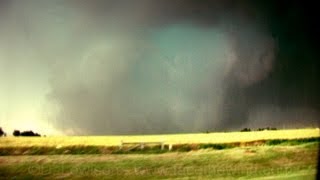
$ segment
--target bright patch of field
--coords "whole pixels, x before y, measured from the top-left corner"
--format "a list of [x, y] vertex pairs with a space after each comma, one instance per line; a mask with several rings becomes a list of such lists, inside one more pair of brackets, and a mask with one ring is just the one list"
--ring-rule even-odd
[[239, 178], [248, 179], [252, 178], [273, 179], [315, 179], [319, 142], [290, 146], [264, 146], [240, 147], [218, 151], [216, 150], [202, 150], [179, 153], [178, 152], [159, 154], [141, 154], [101, 155], [69, 155], [15, 156], [0, 156], [0, 177], [14, 179], [216, 179], [222, 179]]
[[220, 143], [224, 143], [245, 142], [261, 140], [284, 139], [298, 139], [305, 138], [320, 137], [320, 131], [317, 127], [316, 129], [300, 129], [286, 130], [264, 131], [240, 132], [212, 133], [185, 134], [157, 135], [141, 135], [119, 136], [76, 136], [36, 137], [10, 137], [0, 138], [0, 147], [12, 147], [19, 146], [23, 147], [36, 146], [74, 146], [78, 145], [87, 146], [118, 146], [121, 141], [136, 142], [151, 142], [155, 141], [158, 142], [160, 141], [166, 144], [197, 144]]

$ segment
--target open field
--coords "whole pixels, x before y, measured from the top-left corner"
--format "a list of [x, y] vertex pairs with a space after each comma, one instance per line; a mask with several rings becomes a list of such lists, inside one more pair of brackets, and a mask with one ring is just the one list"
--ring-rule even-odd
[[[88, 136], [66, 137], [8, 137], [0, 138], [0, 179], [129, 179], [211, 179], [215, 178], [222, 179], [238, 178], [286, 179], [316, 179], [318, 152], [319, 154], [320, 134], [319, 129], [298, 129], [296, 130], [260, 131], [248, 132], [213, 133], [193, 134], [159, 135], [131, 136]], [[160, 141], [173, 146], [172, 150], [162, 150], [157, 146], [150, 146], [143, 149], [129, 147], [119, 150], [120, 141], [133, 142], [151, 142]]]
[[12, 178], [21, 179], [211, 179], [216, 178], [221, 179], [240, 178], [248, 179], [253, 178], [286, 179], [315, 179], [319, 142], [314, 142], [291, 146], [261, 146], [243, 147], [221, 150], [214, 150], [210, 149], [186, 152], [172, 152], [161, 154], [125, 154], [117, 155], [113, 154], [93, 155], [50, 155], [18, 156], [0, 156], [0, 176], [4, 179]]
[[186, 134], [158, 135], [145, 135], [123, 136], [73, 136], [67, 137], [63, 136], [49, 137], [12, 137], [0, 138], [0, 147], [13, 147], [44, 146], [74, 146], [78, 145], [87, 146], [120, 146], [121, 140], [126, 141], [145, 142], [160, 141], [166, 144], [197, 144], [220, 143], [231, 143], [246, 142], [262, 140], [285, 139], [296, 139], [316, 137], [320, 137], [320, 131], [317, 127], [317, 129], [300, 129], [286, 130], [264, 131], [240, 132], [212, 133]]

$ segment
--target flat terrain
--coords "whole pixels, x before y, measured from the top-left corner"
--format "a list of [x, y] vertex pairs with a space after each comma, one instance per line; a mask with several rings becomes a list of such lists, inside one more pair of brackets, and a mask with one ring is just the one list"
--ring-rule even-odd
[[[0, 179], [228, 179], [232, 178], [255, 179], [316, 179], [317, 161], [319, 153], [320, 133], [319, 129], [298, 129], [294, 130], [259, 131], [247, 132], [213, 133], [191, 134], [159, 135], [127, 136], [87, 136], [65, 137], [8, 137], [0, 138]], [[147, 142], [160, 141], [167, 145], [173, 145], [171, 152], [167, 149], [161, 151], [159, 147], [146, 147], [142, 151], [139, 147], [123, 149], [118, 148], [121, 141]]]
[[215, 150], [209, 149], [186, 152], [172, 152], [161, 154], [125, 154], [117, 155], [113, 154], [91, 155], [50, 155], [18, 156], [0, 156], [0, 178], [6, 179], [10, 178], [23, 179], [96, 179], [201, 179], [210, 179], [214, 178], [223, 179], [237, 178], [290, 179], [315, 179], [319, 142], [313, 142], [299, 145], [289, 146], [261, 146], [243, 147], [221, 150]]
[[123, 136], [73, 136], [67, 137], [63, 136], [49, 137], [12, 137], [0, 138], [0, 147], [9, 147], [18, 146], [22, 147], [33, 146], [73, 146], [77, 145], [88, 146], [118, 146], [122, 140], [125, 141], [148, 142], [157, 141], [161, 141], [167, 144], [195, 144], [218, 143], [225, 143], [244, 142], [261, 140], [282, 139], [294, 139], [316, 137], [320, 137], [320, 130], [315, 128], [313, 129], [300, 129], [286, 130], [264, 131], [240, 132], [211, 133], [185, 134], [156, 135], [145, 135]]

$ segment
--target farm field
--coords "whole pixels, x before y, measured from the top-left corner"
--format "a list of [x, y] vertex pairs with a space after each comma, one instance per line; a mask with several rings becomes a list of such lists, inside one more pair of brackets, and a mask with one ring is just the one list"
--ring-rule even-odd
[[78, 145], [87, 146], [116, 146], [120, 145], [121, 141], [147, 142], [151, 142], [155, 141], [159, 142], [163, 142], [166, 144], [196, 144], [219, 143], [227, 143], [246, 142], [262, 140], [287, 139], [298, 139], [305, 138], [320, 137], [320, 131], [317, 127], [313, 129], [301, 129], [266, 131], [237, 132], [208, 133], [188, 134], [179, 134], [157, 135], [149, 135], [115, 136], [63, 136], [41, 137], [12, 137], [0, 138], [0, 147], [17, 147], [40, 146], [74, 146]]
[[[0, 138], [0, 179], [228, 179], [232, 178], [255, 179], [316, 179], [317, 167], [319, 153], [320, 133], [319, 129], [296, 129], [294, 130], [260, 131], [244, 132], [185, 134], [161, 135], [126, 136], [106, 136], [24, 137], [8, 137]], [[127, 151], [119, 150], [120, 141], [133, 142], [153, 142], [160, 141], [175, 146], [172, 150], [161, 150], [157, 147], [147, 147], [143, 150], [138, 148]], [[264, 140], [263, 144], [249, 144], [245, 142], [254, 142]], [[233, 144], [238, 144], [230, 147], [228, 143]]]
[[299, 145], [289, 146], [263, 146], [241, 147], [223, 150], [215, 150], [209, 149], [185, 152], [171, 152], [160, 154], [110, 154], [88, 155], [84, 154], [80, 155], [45, 155], [23, 156], [0, 156], [0, 177], [4, 179], [14, 178], [15, 179], [216, 179], [222, 179], [239, 178], [248, 179], [252, 178], [257, 179], [316, 179], [318, 148], [320, 142], [312, 142]]

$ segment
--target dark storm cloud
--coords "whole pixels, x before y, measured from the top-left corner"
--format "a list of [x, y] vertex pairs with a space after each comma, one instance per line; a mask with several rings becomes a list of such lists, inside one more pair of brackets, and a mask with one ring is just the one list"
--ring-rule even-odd
[[[1, 23], [11, 25], [1, 31], [11, 37], [18, 37], [15, 43], [22, 41], [33, 55], [30, 64], [45, 69], [50, 91], [47, 95], [49, 119], [57, 128], [68, 134], [102, 134], [196, 132], [210, 130], [236, 129], [243, 126], [258, 127], [262, 125], [288, 124], [313, 125], [319, 115], [315, 93], [307, 96], [306, 92], [315, 92], [319, 88], [313, 86], [317, 78], [318, 68], [310, 72], [306, 70], [315, 62], [311, 56], [308, 65], [299, 61], [293, 61], [296, 51], [288, 52], [284, 43], [289, 37], [280, 29], [290, 29], [291, 25], [284, 26], [286, 18], [273, 19], [272, 6], [268, 4], [255, 4], [243, 1], [201, 1], [189, 0], [153, 1], [149, 0], [129, 1], [98, 1], [34, 1], [25, 2], [15, 1], [0, 6], [8, 8]], [[289, 85], [284, 80], [297, 70], [293, 65], [303, 65], [305, 71], [299, 74], [300, 78], [296, 84]], [[303, 96], [294, 101], [290, 93]], [[302, 123], [297, 117], [308, 114]]]

